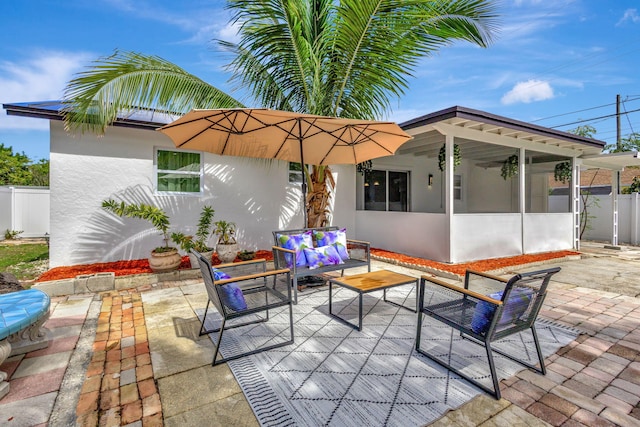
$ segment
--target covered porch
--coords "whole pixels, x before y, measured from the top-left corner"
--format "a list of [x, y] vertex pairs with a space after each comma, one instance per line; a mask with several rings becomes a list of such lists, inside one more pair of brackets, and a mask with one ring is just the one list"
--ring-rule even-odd
[[[604, 146], [604, 142], [462, 107], [452, 107], [400, 124], [414, 139], [403, 145], [395, 155], [375, 160], [371, 171], [357, 176], [356, 228], [357, 238], [370, 241], [373, 246], [442, 262], [455, 263], [483, 259], [579, 248], [580, 211], [579, 175], [583, 158], [593, 159], [599, 156]], [[571, 190], [566, 203], [550, 205], [549, 201], [550, 183], [562, 179]]]

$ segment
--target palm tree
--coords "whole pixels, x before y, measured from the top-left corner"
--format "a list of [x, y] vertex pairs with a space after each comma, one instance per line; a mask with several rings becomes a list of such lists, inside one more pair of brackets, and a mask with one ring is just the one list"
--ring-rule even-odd
[[[391, 100], [402, 95], [408, 86], [408, 79], [419, 64], [419, 60], [460, 39], [485, 48], [491, 41], [496, 17], [494, 3], [488, 0], [237, 0], [228, 0], [227, 6], [233, 13], [233, 21], [239, 24], [241, 37], [238, 43], [219, 41], [221, 46], [235, 55], [228, 67], [234, 82], [248, 89], [261, 107], [314, 114], [361, 119], [380, 119], [389, 111]], [[80, 74], [68, 84], [65, 96], [68, 106], [65, 118], [68, 129], [89, 129], [103, 131], [116, 117], [118, 111], [137, 107], [184, 113], [193, 108], [224, 108], [241, 106], [240, 102], [161, 58], [139, 54], [116, 52], [113, 56], [97, 61], [93, 68]], [[314, 166], [309, 176], [311, 184], [307, 199], [309, 226], [319, 226], [326, 222], [327, 204], [334, 182], [329, 167]]]

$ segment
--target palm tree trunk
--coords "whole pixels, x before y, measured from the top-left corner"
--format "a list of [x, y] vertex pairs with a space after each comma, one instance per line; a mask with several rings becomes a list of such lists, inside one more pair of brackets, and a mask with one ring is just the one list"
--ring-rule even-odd
[[329, 203], [331, 196], [331, 192], [335, 186], [332, 174], [330, 170], [327, 166], [314, 166], [310, 181], [310, 189], [307, 195], [307, 201], [308, 219], [307, 226], [311, 228], [322, 227], [329, 225], [329, 220], [328, 216], [330, 212]]

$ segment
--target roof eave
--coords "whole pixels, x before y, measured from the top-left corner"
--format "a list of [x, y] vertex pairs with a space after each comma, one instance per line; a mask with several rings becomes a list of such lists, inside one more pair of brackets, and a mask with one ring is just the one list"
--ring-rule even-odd
[[[35, 118], [60, 121], [64, 120], [63, 112], [43, 108], [39, 108], [24, 104], [2, 104], [8, 115], [15, 116]], [[111, 126], [143, 129], [148, 130], [155, 130], [167, 123], [142, 121], [118, 118], [115, 122], [111, 124]]]
[[404, 131], [414, 128], [420, 127], [455, 118], [466, 119], [511, 129], [518, 131], [534, 133], [540, 135], [551, 138], [560, 139], [602, 149], [607, 144], [602, 141], [544, 127], [477, 110], [459, 106], [454, 106], [449, 108], [438, 111], [401, 123], [400, 126]]

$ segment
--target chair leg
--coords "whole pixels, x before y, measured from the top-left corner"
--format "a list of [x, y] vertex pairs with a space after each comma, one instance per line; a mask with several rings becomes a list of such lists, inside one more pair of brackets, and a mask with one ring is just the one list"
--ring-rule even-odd
[[223, 319], [221, 327], [219, 329], [219, 334], [217, 342], [215, 345], [214, 355], [213, 357], [212, 366], [213, 366], [217, 365], [216, 361], [219, 351], [224, 330], [225, 322], [226, 324], [226, 319]]
[[292, 280], [292, 284], [294, 295], [294, 304], [296, 304], [297, 306], [298, 300], [298, 283], [297, 278], [294, 274], [294, 276]]
[[[494, 388], [491, 388], [468, 375], [460, 370], [455, 368], [445, 361], [428, 353], [420, 348], [420, 332], [418, 332], [416, 339], [416, 351], [437, 363], [446, 369], [452, 372], [471, 383], [477, 387], [491, 395], [498, 400], [500, 399], [500, 391], [498, 382], [498, 378], [495, 371], [495, 367], [492, 355], [492, 350], [488, 342], [480, 342], [476, 340], [470, 341], [484, 346], [486, 350], [488, 358], [490, 371]], [[422, 328], [422, 313], [419, 313], [418, 323]], [[451, 339], [453, 339], [453, 335], [451, 335]]]
[[539, 344], [537, 333], [534, 325], [532, 325], [530, 329], [532, 334], [538, 358], [540, 365], [540, 369], [536, 365], [525, 362], [505, 352], [498, 349], [494, 349], [493, 351], [513, 361], [534, 371], [543, 375], [546, 375], [546, 367], [544, 363], [544, 357], [542, 353], [541, 348]]
[[[217, 360], [217, 355], [220, 342], [218, 342], [218, 346], [216, 346], [214, 357], [213, 366], [221, 364], [229, 361], [238, 359], [247, 356], [259, 353], [292, 344], [294, 343], [293, 320], [293, 312], [292, 303], [289, 303], [290, 331], [290, 340], [284, 342], [271, 345], [266, 347], [262, 347], [258, 349], [224, 358]], [[219, 337], [219, 341], [222, 336], [222, 331]], [[251, 323], [256, 323], [254, 322], [248, 322]], [[231, 327], [225, 328], [230, 329]], [[236, 325], [232, 326], [235, 327]]]
[[494, 389], [494, 392], [489, 391], [498, 401], [501, 397], [499, 385], [499, 381], [497, 375], [490, 342], [484, 342], [488, 360], [489, 366], [493, 385]]
[[206, 316], [208, 311], [208, 308], [210, 304], [210, 300], [208, 300], [205, 310], [205, 311], [201, 324], [201, 326], [199, 334], [200, 336], [208, 333], [208, 332], [204, 330], [204, 325], [206, 320]]

